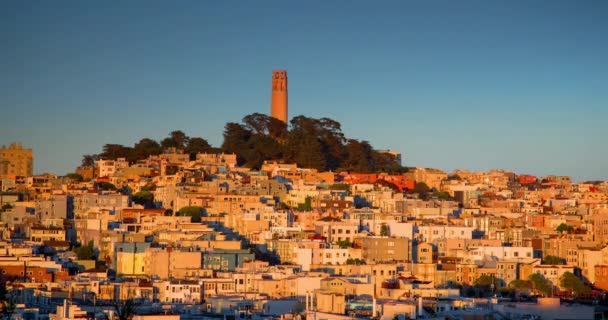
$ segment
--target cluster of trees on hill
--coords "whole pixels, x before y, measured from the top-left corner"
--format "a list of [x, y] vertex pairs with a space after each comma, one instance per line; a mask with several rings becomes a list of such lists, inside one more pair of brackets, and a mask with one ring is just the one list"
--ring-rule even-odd
[[[531, 294], [540, 295], [547, 297], [553, 297], [558, 289], [558, 283], [553, 283], [539, 273], [533, 273], [526, 279], [517, 279], [512, 281], [506, 286], [502, 288], [499, 279], [493, 276], [486, 275], [482, 275], [474, 282], [473, 286], [463, 286], [463, 295], [471, 297], [485, 297], [494, 295], [496, 293], [500, 294], [504, 297], [510, 296], [514, 298], [518, 296]], [[564, 272], [559, 281], [559, 285], [563, 290], [568, 291], [570, 296], [577, 297], [588, 293], [592, 290], [585, 282], [572, 272]]]
[[82, 165], [92, 165], [95, 159], [114, 159], [123, 157], [132, 162], [146, 158], [151, 155], [160, 154], [163, 149], [172, 147], [193, 154], [200, 152], [220, 153], [236, 153], [238, 164], [256, 169], [260, 168], [264, 160], [276, 159], [296, 163], [301, 167], [314, 168], [323, 171], [328, 170], [337, 171], [402, 173], [408, 170], [396, 161], [393, 156], [376, 151], [369, 142], [346, 138], [342, 132], [340, 122], [327, 118], [316, 119], [303, 116], [293, 117], [289, 126], [278, 119], [259, 113], [244, 116], [241, 123], [230, 122], [225, 125], [223, 134], [224, 140], [220, 148], [213, 148], [205, 139], [198, 137], [188, 137], [183, 131], [172, 131], [167, 138], [159, 142], [148, 138], [142, 139], [131, 147], [115, 144], [105, 144], [100, 154], [83, 156]]
[[168, 137], [159, 142], [149, 138], [143, 138], [136, 143], [131, 147], [118, 144], [105, 144], [102, 149], [102, 153], [90, 155], [84, 155], [82, 159], [82, 166], [92, 166], [95, 160], [100, 159], [111, 159], [124, 158], [130, 162], [134, 162], [148, 158], [151, 155], [159, 155], [164, 149], [175, 148], [191, 154], [209, 152], [218, 153], [222, 151], [212, 147], [205, 138], [197, 137], [190, 137], [180, 130], [176, 130], [171, 132]]
[[243, 117], [242, 123], [229, 123], [225, 126], [222, 150], [237, 154], [239, 164], [254, 168], [259, 168], [265, 159], [281, 159], [287, 162], [295, 162], [298, 166], [322, 170], [364, 172], [381, 172], [397, 173], [403, 172], [407, 170], [396, 162], [393, 156], [379, 152], [373, 149], [369, 142], [346, 138], [342, 131], [340, 122], [327, 118], [316, 119], [300, 115], [291, 119], [289, 127], [279, 120], [263, 114], [256, 113]]

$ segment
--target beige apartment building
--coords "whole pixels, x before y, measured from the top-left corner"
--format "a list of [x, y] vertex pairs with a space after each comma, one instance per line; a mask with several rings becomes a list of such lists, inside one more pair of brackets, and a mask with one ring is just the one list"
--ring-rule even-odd
[[225, 166], [230, 168], [234, 168], [237, 163], [237, 158], [236, 154], [228, 154], [220, 153], [222, 154], [202, 153], [198, 153], [196, 156], [196, 161], [201, 163], [204, 165], [221, 166]]
[[52, 227], [34, 226], [29, 229], [30, 235], [30, 240], [36, 242], [40, 243], [46, 241], [65, 241], [66, 236], [66, 232], [63, 228], [57, 227]]
[[0, 149], [0, 177], [13, 176], [22, 176], [24, 177], [33, 175], [33, 154], [32, 149], [24, 149], [20, 143], [12, 143], [7, 147], [3, 145]]
[[417, 263], [422, 264], [431, 264], [436, 262], [438, 257], [436, 248], [433, 244], [429, 243], [419, 243], [417, 246], [417, 258], [416, 256]]
[[574, 266], [556, 265], [536, 265], [532, 268], [532, 272], [542, 275], [542, 276], [553, 284], [553, 286], [558, 287], [563, 289], [561, 286], [560, 280], [564, 273], [568, 272], [575, 273]]
[[127, 168], [129, 165], [125, 158], [119, 158], [115, 160], [105, 160], [103, 159], [95, 161], [96, 173], [98, 177], [110, 177], [114, 175], [118, 171], [123, 168]]
[[442, 171], [437, 169], [423, 168], [416, 168], [414, 169], [410, 169], [405, 175], [409, 179], [413, 180], [417, 182], [422, 182], [426, 184], [430, 188], [434, 188], [439, 190], [443, 181], [447, 178], [447, 174]]
[[353, 242], [358, 233], [359, 225], [355, 222], [329, 221], [317, 221], [315, 224], [315, 232], [325, 237], [328, 242], [346, 241]]
[[363, 237], [355, 239], [355, 247], [360, 247], [362, 250], [362, 258], [367, 262], [373, 262], [377, 263], [382, 262], [393, 262], [397, 261], [404, 262], [412, 260], [411, 251], [411, 241], [407, 238], [385, 237]]
[[183, 279], [187, 277], [197, 276], [202, 271], [202, 252], [198, 251], [187, 251], [175, 250], [172, 248], [147, 248], [145, 252], [145, 268], [147, 276], [157, 277], [161, 279], [167, 279], [174, 278]]

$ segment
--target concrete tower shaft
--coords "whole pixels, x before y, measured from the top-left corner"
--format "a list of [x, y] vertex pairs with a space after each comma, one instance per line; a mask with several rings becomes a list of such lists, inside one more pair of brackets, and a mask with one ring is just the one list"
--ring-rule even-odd
[[270, 116], [278, 119], [286, 123], [287, 123], [288, 119], [288, 90], [287, 92], [288, 85], [287, 78], [287, 74], [286, 70], [273, 70], [272, 82], [271, 105], [271, 111]]

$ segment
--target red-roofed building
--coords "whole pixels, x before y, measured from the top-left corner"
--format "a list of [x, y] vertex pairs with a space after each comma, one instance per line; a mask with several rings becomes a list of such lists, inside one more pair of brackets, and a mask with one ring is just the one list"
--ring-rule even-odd
[[378, 174], [372, 173], [348, 173], [346, 174], [342, 174], [342, 181], [345, 183], [353, 184], [366, 183], [374, 183], [376, 182], [378, 178]]
[[409, 190], [413, 190], [415, 185], [415, 181], [410, 179], [407, 179], [407, 177], [402, 175], [395, 175], [381, 174], [378, 176], [378, 180], [382, 180], [393, 184], [400, 190], [398, 191]]
[[46, 268], [38, 267], [28, 267], [24, 265], [5, 265], [0, 267], [0, 272], [3, 276], [11, 278], [12, 277], [20, 279], [30, 279], [37, 282], [54, 282], [69, 279], [70, 277], [67, 271], [54, 271]]
[[165, 212], [165, 209], [146, 209], [128, 208], [124, 208], [122, 212], [122, 216], [123, 220], [126, 219], [132, 219], [139, 222], [139, 220], [140, 222], [142, 217], [157, 216], [164, 216]]
[[520, 175], [517, 177], [517, 181], [522, 185], [535, 183], [537, 180], [538, 179], [534, 176], [530, 175]]

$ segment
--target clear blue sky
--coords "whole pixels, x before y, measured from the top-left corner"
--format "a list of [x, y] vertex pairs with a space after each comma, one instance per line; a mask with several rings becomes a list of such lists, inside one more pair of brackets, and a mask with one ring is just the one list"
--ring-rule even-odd
[[402, 151], [406, 165], [454, 169], [484, 170], [502, 168], [535, 175], [562, 174], [579, 179], [608, 179], [608, 1], [230, 1], [145, 1], [0, 1], [0, 145], [18, 141], [35, 150], [35, 172], [69, 173], [79, 164], [82, 154], [98, 153], [105, 142], [131, 145], [142, 137], [161, 139], [174, 129], [181, 129], [191, 136], [202, 136], [218, 147], [221, 143], [224, 124], [255, 112], [269, 112], [270, 81], [272, 69], [287, 68], [289, 79], [289, 116], [331, 117], [341, 123], [346, 136], [368, 140], [376, 147]]

